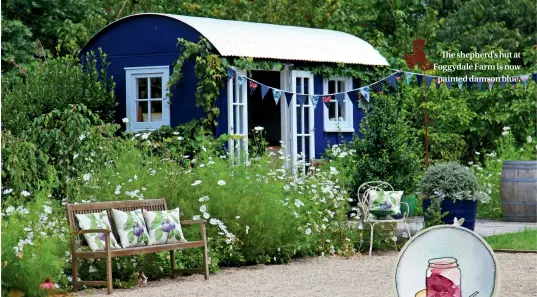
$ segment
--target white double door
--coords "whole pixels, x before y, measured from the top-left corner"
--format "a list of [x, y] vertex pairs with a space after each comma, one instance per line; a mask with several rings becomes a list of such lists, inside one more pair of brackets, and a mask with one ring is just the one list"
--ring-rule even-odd
[[295, 93], [288, 107], [285, 96], [282, 96], [281, 113], [282, 123], [281, 127], [283, 140], [286, 147], [285, 150], [286, 154], [289, 158], [286, 165], [296, 173], [300, 173], [305, 174], [308, 166], [315, 157], [314, 120], [314, 108], [312, 104], [310, 95], [314, 95], [314, 81], [313, 76], [310, 72], [304, 71], [294, 71], [284, 70], [281, 74], [281, 85], [286, 87], [284, 90]]
[[[281, 90], [294, 93], [291, 102], [287, 105], [286, 95], [282, 93], [279, 101], [281, 116], [281, 134], [285, 155], [287, 156], [286, 167], [292, 169], [295, 173], [300, 172], [305, 174], [308, 165], [315, 156], [314, 121], [314, 109], [309, 95], [314, 95], [313, 75], [309, 72], [303, 71], [291, 71], [286, 69], [280, 72], [280, 86]], [[238, 160], [247, 160], [248, 146], [248, 81], [241, 83], [236, 75], [234, 78], [229, 80], [227, 85], [228, 97], [228, 132], [229, 136], [228, 146], [231, 157], [235, 164]], [[245, 71], [239, 71], [242, 75], [246, 75]]]

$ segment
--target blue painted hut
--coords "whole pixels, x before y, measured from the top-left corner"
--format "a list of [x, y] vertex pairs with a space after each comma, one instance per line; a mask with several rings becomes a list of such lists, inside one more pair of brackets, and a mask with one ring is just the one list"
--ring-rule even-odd
[[[336, 63], [388, 66], [387, 61], [370, 44], [355, 36], [336, 31], [175, 15], [146, 13], [125, 17], [105, 27], [92, 38], [81, 51], [82, 62], [90, 51], [98, 53], [100, 47], [109, 60], [108, 74], [114, 77], [118, 102], [117, 119], [129, 118], [129, 130], [138, 131], [156, 129], [164, 125], [176, 126], [204, 116], [204, 111], [196, 106], [195, 96], [197, 81], [194, 71], [194, 62], [186, 62], [183, 68], [183, 79], [171, 88], [172, 98], [166, 98], [166, 85], [180, 50], [177, 46], [178, 37], [195, 43], [202, 37], [207, 39], [218, 54], [225, 57], [248, 57], [281, 61], [286, 67], [269, 71], [249, 71], [253, 80], [271, 88], [294, 93], [289, 105], [283, 96], [276, 104], [271, 91], [262, 100], [260, 90], [249, 95], [247, 83], [242, 83], [239, 74], [230, 79], [221, 91], [217, 103], [220, 113], [215, 133], [242, 136], [229, 140], [229, 149], [238, 153], [248, 149], [248, 133], [256, 126], [264, 127], [269, 145], [278, 146], [283, 143], [292, 160], [302, 159], [306, 161], [319, 157], [329, 143], [334, 144], [358, 134], [363, 113], [348, 97], [324, 96], [324, 100], [331, 100], [324, 105], [322, 99], [315, 109], [310, 96], [303, 96], [303, 104], [297, 103], [298, 94], [333, 94], [358, 88], [358, 81], [350, 77], [322, 77], [307, 71], [297, 71], [295, 65], [307, 66], [322, 63]], [[246, 69], [233, 69], [240, 74], [247, 76]]]

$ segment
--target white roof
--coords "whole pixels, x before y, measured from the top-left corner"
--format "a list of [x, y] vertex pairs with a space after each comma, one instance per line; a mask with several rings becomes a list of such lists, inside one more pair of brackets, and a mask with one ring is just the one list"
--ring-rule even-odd
[[231, 56], [303, 61], [326, 62], [372, 65], [389, 65], [385, 58], [371, 45], [358, 37], [338, 31], [299, 27], [225, 20], [166, 14], [161, 15], [173, 18], [185, 23], [201, 33], [216, 49], [223, 56]]

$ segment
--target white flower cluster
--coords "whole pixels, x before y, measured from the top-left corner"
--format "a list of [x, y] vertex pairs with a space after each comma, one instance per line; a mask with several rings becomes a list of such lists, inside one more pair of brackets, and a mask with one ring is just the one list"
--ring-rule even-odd
[[[218, 234], [226, 237], [226, 240], [225, 240], [227, 244], [232, 244], [234, 240], [235, 242], [236, 237], [235, 235], [227, 230], [227, 226], [221, 221], [220, 220], [215, 218], [211, 218], [210, 214], [207, 211], [207, 206], [204, 204], [202, 204], [199, 209], [202, 214], [201, 216], [197, 215], [193, 217], [194, 220], [198, 220], [202, 218], [202, 216], [205, 220], [210, 218], [209, 223], [212, 225], [218, 226], [220, 230]], [[199, 202], [203, 203], [209, 201], [209, 197], [208, 196], [204, 196], [200, 198], [199, 197]], [[247, 234], [248, 232], [248, 228], [246, 232]]]

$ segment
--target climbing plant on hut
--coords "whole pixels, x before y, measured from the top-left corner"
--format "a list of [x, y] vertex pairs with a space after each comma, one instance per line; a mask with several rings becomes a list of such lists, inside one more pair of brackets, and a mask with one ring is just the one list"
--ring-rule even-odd
[[206, 118], [200, 120], [203, 127], [210, 131], [218, 124], [216, 120], [220, 113], [216, 105], [216, 100], [220, 93], [220, 89], [223, 85], [226, 75], [227, 60], [212, 52], [211, 44], [203, 37], [196, 43], [188, 41], [180, 37], [177, 44], [181, 46], [181, 52], [174, 66], [172, 74], [167, 85], [168, 93], [171, 86], [179, 82], [183, 76], [182, 70], [185, 62], [194, 58], [195, 60], [195, 74], [198, 80], [196, 91], [196, 105], [204, 110], [206, 114]]

